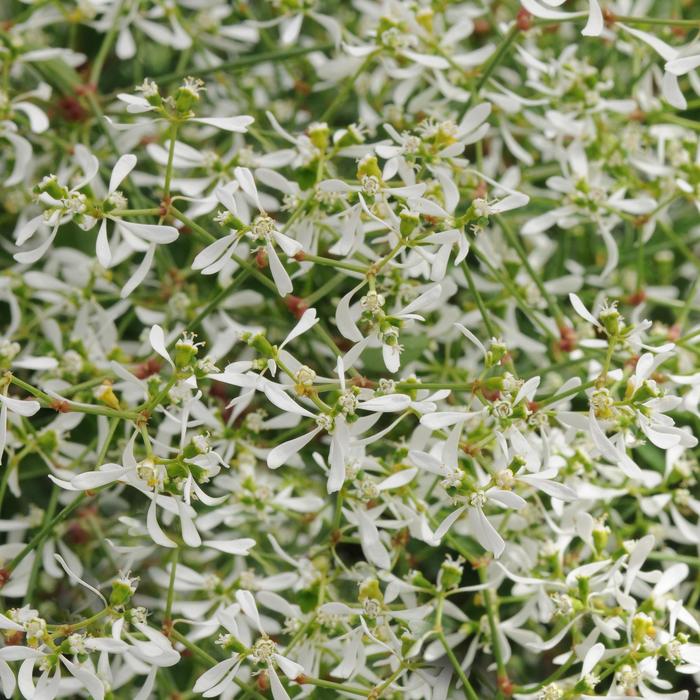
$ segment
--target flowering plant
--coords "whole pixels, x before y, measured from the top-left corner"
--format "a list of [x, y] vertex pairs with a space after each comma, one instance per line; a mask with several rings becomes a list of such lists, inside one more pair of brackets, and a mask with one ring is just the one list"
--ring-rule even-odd
[[9, 0], [0, 9], [0, 196], [4, 234], [0, 243], [0, 637], [0, 690], [6, 698], [322, 698], [586, 700], [590, 698], [687, 700], [700, 688], [700, 502], [697, 437], [700, 420], [700, 246], [697, 223], [700, 206], [700, 9], [683, 0], [352, 0], [276, 0], [272, 3], [213, 0]]

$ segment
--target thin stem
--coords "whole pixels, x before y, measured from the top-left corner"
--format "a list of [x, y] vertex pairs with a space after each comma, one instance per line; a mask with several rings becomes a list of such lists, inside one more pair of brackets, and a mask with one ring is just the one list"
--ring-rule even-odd
[[323, 113], [319, 119], [320, 122], [329, 122], [336, 112], [347, 99], [351, 91], [355, 88], [355, 84], [360, 75], [364, 72], [375, 57], [376, 53], [370, 53], [360, 65], [353, 75], [346, 79], [342, 88], [328, 107]]
[[[180, 642], [184, 646], [195, 656], [205, 663], [207, 666], [212, 667], [218, 663], [216, 659], [207, 653], [198, 646], [188, 640], [183, 634], [172, 628], [170, 631], [170, 636]], [[253, 687], [237, 678], [233, 678], [234, 682], [242, 689], [248, 693], [261, 700], [267, 700], [267, 698], [256, 690]]]
[[[42, 562], [41, 553], [43, 546], [43, 542], [40, 542], [38, 546], [27, 586], [24, 602], [25, 605], [31, 605], [40, 567]], [[41, 527], [44, 527], [54, 516], [58, 502], [58, 498], [62, 489], [57, 485], [54, 484], [48, 505], [42, 520]]]
[[475, 284], [472, 273], [465, 259], [462, 264], [462, 267], [470, 290], [478, 308], [487, 331], [490, 337], [494, 338], [499, 336], [499, 333], [491, 321], [489, 313], [484, 304], [484, 302]]
[[346, 279], [345, 275], [341, 273], [338, 273], [312, 293], [305, 297], [305, 301], [310, 307], [319, 300], [325, 297], [334, 289]]
[[304, 253], [302, 253], [301, 258], [305, 261], [311, 261], [318, 264], [339, 269], [344, 269], [366, 275], [367, 269], [364, 267], [343, 261], [316, 255]]
[[124, 2], [122, 0], [117, 7], [116, 11], [112, 20], [112, 24], [109, 29], [102, 42], [99, 50], [93, 63], [90, 75], [90, 81], [97, 89], [105, 61], [120, 28], [119, 18], [122, 12]]
[[[506, 665], [500, 643], [500, 638], [498, 632], [498, 605], [494, 595], [490, 589], [487, 588], [482, 591], [482, 596], [487, 613], [488, 622], [491, 635], [491, 644], [494, 657], [496, 661], [499, 692], [499, 696], [502, 696], [501, 687], [508, 682], [508, 677]], [[482, 584], [486, 584], [488, 580], [486, 568], [483, 566], [479, 568], [479, 577]]]
[[159, 215], [162, 211], [161, 207], [150, 207], [152, 208], [132, 209], [116, 209], [111, 211], [109, 215], [118, 218], [133, 216], [138, 216]]
[[179, 556], [179, 548], [175, 548], [173, 551], [170, 562], [171, 566], [169, 584], [167, 595], [166, 606], [164, 616], [165, 623], [170, 624], [175, 595], [175, 589], [176, 573]]
[[468, 700], [479, 700], [478, 696], [456, 657], [448, 641], [445, 636], [444, 632], [440, 630], [437, 635], [454, 669], [461, 681], [463, 686], [463, 693]]
[[501, 216], [496, 216], [495, 218], [505, 236], [513, 247], [529, 275], [538, 288], [552, 312], [557, 323], [560, 327], [564, 325], [564, 316], [556, 300], [553, 296], [547, 289], [539, 274], [535, 271], [530, 262], [529, 258], [520, 241], [506, 220]]
[[562, 677], [577, 660], [576, 654], [572, 653], [563, 665], [557, 668], [548, 678], [534, 686], [515, 686], [514, 691], [519, 693], [521, 692], [529, 694], [537, 691]]
[[319, 44], [315, 45], [295, 47], [280, 51], [272, 51], [252, 54], [248, 56], [242, 56], [227, 62], [214, 66], [197, 69], [190, 69], [184, 73], [178, 72], [158, 76], [154, 79], [161, 84], [165, 84], [181, 80], [188, 76], [199, 77], [218, 72], [229, 74], [233, 72], [240, 71], [261, 63], [268, 62], [284, 61], [318, 51], [321, 52], [328, 51], [334, 48], [334, 44]]
[[539, 409], [541, 409], [552, 403], [568, 397], [573, 396], [594, 386], [598, 383], [598, 378], [578, 385], [564, 392], [552, 394], [552, 395], [543, 399], [536, 399]]
[[[56, 526], [68, 518], [83, 502], [88, 495], [84, 492], [79, 495], [48, 522], [12, 560], [6, 567], [6, 571], [10, 572], [14, 571], [24, 558], [39, 545], [53, 532]], [[118, 419], [114, 418], [110, 424], [107, 436], [97, 457], [98, 464], [102, 463], [106, 455], [119, 423]]]
[[[249, 270], [242, 270], [232, 280], [227, 286], [220, 289], [217, 293], [197, 315], [192, 321], [188, 323], [184, 332], [191, 332], [198, 328], [204, 319], [221, 304], [222, 301], [232, 293], [247, 279], [250, 274]], [[166, 346], [169, 350], [173, 348], [177, 341], [177, 337]]]
[[682, 19], [666, 18], [644, 17], [638, 17], [627, 15], [614, 15], [614, 21], [631, 24], [654, 25], [676, 27], [683, 27], [700, 29], [700, 19]]
[[173, 171], [174, 153], [178, 130], [178, 123], [174, 121], [170, 124], [169, 137], [169, 147], [168, 158], [165, 175], [164, 192], [164, 200], [167, 201], [170, 197], [170, 190]]
[[72, 502], [66, 506], [44, 526], [16, 556], [11, 561], [5, 568], [8, 572], [14, 571], [27, 555], [38, 547], [54, 530], [56, 526], [68, 518], [82, 503], [86, 497], [86, 493], [80, 493]]
[[502, 39], [496, 50], [491, 56], [465, 104], [460, 113], [460, 119], [465, 115], [472, 103], [475, 96], [477, 96], [495, 69], [503, 59], [511, 45], [516, 39], [520, 32], [518, 26], [514, 23]]
[[339, 683], [318, 678], [311, 677], [304, 675], [303, 678], [303, 684], [309, 684], [324, 688], [332, 689], [359, 696], [369, 697], [372, 691], [361, 688], [360, 687], [350, 686], [344, 683]]
[[[96, 406], [66, 401], [67, 406], [62, 407], [74, 412], [97, 415], [102, 415], [114, 418], [119, 418], [127, 420], [135, 420], [139, 417], [137, 413], [129, 411], [120, 411], [104, 406]], [[61, 402], [62, 399], [53, 397], [27, 383], [13, 375], [11, 378], [11, 382], [31, 394], [36, 398], [46, 407], [53, 407], [57, 402]]]

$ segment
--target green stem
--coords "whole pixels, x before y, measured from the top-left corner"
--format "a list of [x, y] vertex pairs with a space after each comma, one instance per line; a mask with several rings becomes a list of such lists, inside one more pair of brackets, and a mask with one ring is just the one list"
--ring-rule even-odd
[[475, 284], [471, 270], [466, 260], [462, 262], [462, 267], [470, 290], [480, 313], [485, 326], [488, 333], [491, 338], [497, 338], [500, 334], [492, 322], [489, 313], [479, 292]]
[[558, 667], [548, 678], [534, 686], [514, 686], [514, 692], [532, 694], [561, 678], [576, 661], [577, 663], [577, 657], [575, 653], [573, 653], [562, 666]]
[[614, 15], [614, 21], [632, 24], [668, 26], [685, 27], [692, 29], [700, 29], [700, 19], [680, 19], [666, 18], [644, 17], [638, 17], [626, 15]]
[[[68, 410], [80, 413], [96, 415], [103, 415], [109, 417], [127, 420], [135, 420], [139, 417], [137, 413], [129, 411], [120, 411], [107, 407], [82, 404], [66, 401]], [[46, 407], [52, 407], [59, 400], [34, 387], [13, 375], [10, 382], [23, 389], [39, 400]]]
[[171, 558], [171, 566], [169, 584], [167, 595], [166, 606], [164, 616], [165, 623], [167, 624], [171, 623], [172, 611], [175, 595], [175, 587], [176, 573], [179, 556], [179, 548], [174, 548]]
[[311, 261], [318, 264], [339, 269], [344, 269], [362, 274], [366, 274], [367, 270], [366, 268], [361, 266], [339, 260], [311, 254], [302, 253], [300, 257], [305, 261]]
[[[6, 567], [6, 571], [10, 572], [14, 571], [24, 558], [48, 537], [54, 530], [56, 526], [65, 520], [80, 506], [87, 496], [84, 492], [79, 495], [48, 522], [12, 560]], [[107, 436], [97, 457], [97, 463], [102, 464], [115, 433], [119, 423], [118, 419], [113, 418], [110, 424]]]
[[[183, 634], [172, 628], [170, 631], [170, 636], [180, 642], [184, 646], [195, 656], [201, 661], [203, 661], [207, 666], [211, 667], [219, 663], [216, 659], [207, 653], [198, 646], [188, 640]], [[239, 687], [260, 700], [267, 700], [265, 696], [260, 693], [251, 686], [237, 678], [232, 679]]]
[[465, 673], [455, 655], [448, 641], [445, 636], [444, 632], [440, 630], [437, 635], [454, 669], [462, 683], [464, 696], [470, 700], [479, 700], [479, 698]]
[[329, 122], [336, 112], [347, 99], [351, 91], [355, 88], [355, 84], [360, 75], [365, 71], [377, 53], [375, 52], [368, 55], [358, 68], [353, 75], [345, 79], [343, 87], [337, 94], [335, 98], [323, 113], [319, 119], [320, 123]]
[[[498, 604], [493, 593], [490, 589], [487, 588], [482, 591], [482, 596], [487, 613], [488, 622], [491, 635], [491, 645], [497, 668], [498, 694], [502, 696], [501, 688], [508, 682], [508, 675], [498, 633]], [[486, 584], [488, 580], [486, 568], [483, 566], [479, 568], [479, 577], [482, 584]]]
[[506, 220], [498, 214], [495, 218], [508, 241], [513, 247], [529, 275], [538, 288], [553, 314], [558, 326], [565, 325], [564, 316], [556, 300], [553, 296], [546, 288], [544, 283], [539, 274], [535, 271], [530, 262], [529, 258], [520, 241]]
[[[31, 571], [24, 600], [24, 605], [31, 605], [41, 563], [41, 554], [44, 544], [43, 540], [37, 545], [36, 554]], [[44, 528], [51, 520], [54, 516], [58, 502], [58, 498], [62, 489], [58, 486], [54, 484], [48, 505], [42, 520], [41, 527]]]
[[104, 38], [94, 61], [90, 74], [90, 81], [97, 89], [104, 64], [107, 56], [113, 44], [120, 27], [119, 19], [121, 14], [124, 2], [122, 0], [117, 9], [110, 28]]
[[218, 65], [199, 69], [191, 69], [184, 73], [175, 72], [155, 77], [155, 79], [160, 85], [181, 80], [188, 76], [199, 77], [218, 72], [229, 75], [233, 72], [240, 71], [261, 63], [283, 61], [317, 51], [321, 52], [330, 50], [334, 48], [334, 44], [316, 44], [318, 45], [295, 47], [280, 51], [272, 51], [252, 54], [248, 56], [243, 56]]
[[170, 197], [170, 190], [173, 171], [174, 153], [178, 130], [178, 123], [174, 121], [170, 124], [169, 135], [169, 146], [168, 159], [166, 167], [164, 189], [164, 200], [167, 201]]
[[305, 301], [309, 306], [313, 306], [317, 301], [324, 298], [334, 289], [346, 279], [345, 275], [341, 273], [337, 273], [323, 285], [307, 296], [305, 297]]
[[340, 691], [351, 694], [360, 696], [369, 697], [372, 691], [361, 688], [360, 687], [350, 686], [344, 683], [339, 683], [318, 678], [315, 678], [304, 675], [303, 678], [303, 684], [310, 684], [319, 687]]
[[516, 23], [514, 23], [502, 39], [496, 50], [491, 56], [471, 93], [469, 98], [462, 109], [459, 118], [460, 120], [465, 115], [472, 103], [475, 96], [477, 96], [482, 88], [490, 77], [495, 69], [502, 61], [511, 45], [519, 35], [520, 31]]
[[541, 409], [552, 403], [568, 397], [573, 396], [589, 388], [594, 387], [598, 382], [598, 378], [581, 384], [564, 392], [553, 394], [543, 399], [537, 399], [535, 400], [538, 405], [539, 409]]
[[[183, 332], [192, 332], [199, 327], [203, 320], [220, 305], [222, 301], [232, 293], [246, 280], [249, 275], [249, 271], [244, 269], [237, 275], [232, 280], [226, 287], [221, 288], [207, 304], [187, 326]], [[167, 345], [168, 350], [171, 350], [177, 342], [177, 337]]]
[[161, 207], [151, 207], [153, 208], [131, 209], [115, 209], [110, 212], [110, 216], [113, 216], [117, 218], [122, 218], [132, 216], [140, 216], [159, 215], [162, 211]]

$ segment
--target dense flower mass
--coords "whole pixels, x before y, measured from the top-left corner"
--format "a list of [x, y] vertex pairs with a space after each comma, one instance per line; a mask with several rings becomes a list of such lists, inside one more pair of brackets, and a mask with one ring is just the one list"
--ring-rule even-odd
[[700, 689], [700, 497], [697, 435], [700, 428], [700, 6], [691, 0], [7, 0], [0, 5], [0, 545], [0, 691], [6, 698], [128, 700], [196, 698], [451, 700], [691, 699]]

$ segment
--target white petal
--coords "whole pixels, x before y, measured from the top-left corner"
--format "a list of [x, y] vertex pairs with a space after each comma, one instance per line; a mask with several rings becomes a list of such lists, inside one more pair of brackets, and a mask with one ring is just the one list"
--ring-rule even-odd
[[292, 257], [303, 251], [303, 246], [298, 242], [286, 235], [276, 231], [272, 235], [275, 241], [288, 257]]
[[495, 558], [499, 558], [505, 549], [505, 543], [499, 534], [479, 507], [475, 507], [468, 510], [468, 514], [473, 536], [484, 549], [493, 553]]
[[175, 227], [166, 225], [150, 224], [143, 224], [114, 219], [118, 222], [118, 225], [139, 238], [153, 243], [166, 244], [173, 242], [178, 238], [179, 232]]
[[352, 317], [350, 310], [350, 306], [352, 298], [362, 285], [356, 287], [342, 297], [336, 308], [335, 315], [336, 326], [342, 335], [349, 340], [356, 342], [360, 342], [364, 337], [358, 328]]
[[287, 677], [293, 680], [304, 672], [303, 666], [279, 654], [275, 654], [273, 657], [279, 667]]
[[466, 509], [466, 506], [462, 506], [457, 509], [444, 518], [434, 533], [435, 540], [439, 542], [442, 538], [449, 530], [454, 523], [458, 520]]
[[298, 404], [284, 391], [278, 385], [268, 381], [264, 381], [262, 385], [264, 393], [272, 403], [283, 411], [297, 415], [302, 415], [308, 417], [314, 417], [313, 413]]
[[17, 110], [24, 112], [27, 116], [30, 122], [30, 128], [35, 133], [42, 133], [49, 128], [50, 123], [48, 118], [42, 109], [30, 102], [14, 102], [13, 107]]
[[56, 237], [58, 230], [58, 226], [56, 226], [46, 241], [36, 248], [30, 251], [16, 253], [13, 257], [18, 262], [22, 264], [31, 264], [38, 261], [46, 253]]
[[359, 402], [357, 408], [363, 410], [374, 412], [397, 412], [407, 409], [411, 402], [410, 396], [399, 394], [388, 394], [390, 395], [379, 396], [368, 400]]
[[71, 570], [65, 560], [58, 554], [54, 554], [54, 557], [64, 571], [72, 582], [85, 588], [97, 596], [107, 607], [107, 602], [103, 595], [95, 588], [84, 581]]
[[654, 587], [653, 594], [656, 597], [661, 597], [683, 582], [688, 576], [689, 572], [689, 568], [687, 564], [683, 563], [677, 563], [672, 565], [664, 571], [661, 577]]
[[510, 508], [521, 509], [527, 505], [526, 501], [521, 497], [510, 491], [495, 489], [490, 489], [486, 494], [488, 498], [495, 501], [500, 504]]
[[234, 232], [219, 239], [209, 245], [198, 253], [194, 259], [192, 265], [192, 269], [199, 270], [206, 268], [220, 258], [225, 253], [232, 253], [235, 247], [234, 244], [238, 234]]
[[7, 132], [2, 135], [11, 142], [14, 148], [14, 164], [13, 169], [9, 176], [4, 182], [5, 187], [10, 187], [19, 184], [24, 178], [27, 171], [27, 167], [31, 161], [33, 152], [30, 142], [23, 138], [12, 133]]
[[168, 352], [165, 340], [165, 335], [162, 327], [156, 324], [151, 329], [149, 335], [149, 341], [154, 351], [164, 359], [172, 366], [175, 366]]
[[90, 490], [102, 487], [121, 479], [129, 473], [130, 469], [116, 464], [104, 464], [100, 470], [84, 472], [72, 478], [70, 482], [73, 487], [79, 490]]
[[241, 590], [236, 591], [235, 597], [240, 606], [243, 613], [254, 622], [258, 630], [262, 632], [262, 625], [254, 598], [250, 591], [241, 589]]
[[597, 0], [589, 0], [589, 13], [588, 20], [581, 34], [585, 36], [600, 36], [602, 33], [604, 24], [602, 12]]
[[684, 75], [692, 70], [700, 67], [700, 54], [696, 55], [672, 59], [665, 64], [664, 69], [674, 75], [679, 76]]
[[[270, 688], [272, 692], [273, 700], [290, 700], [289, 696], [282, 684], [272, 664], [268, 664], [268, 676], [270, 684]], [[301, 14], [297, 17], [302, 18]]]
[[295, 326], [280, 346], [280, 350], [290, 342], [305, 333], [318, 323], [320, 319], [317, 316], [316, 308], [308, 308], [303, 314]]
[[218, 684], [226, 675], [239, 661], [237, 656], [232, 656], [217, 664], [202, 674], [197, 680], [192, 690], [195, 693], [201, 693]]
[[469, 330], [461, 323], [454, 323], [454, 326], [467, 338], [475, 345], [478, 347], [484, 356], [486, 355], [486, 350], [484, 346], [478, 338]]
[[415, 468], [404, 469], [386, 478], [377, 485], [377, 488], [381, 491], [397, 488], [399, 488], [409, 483], [413, 480], [419, 469]]
[[277, 446], [271, 450], [267, 457], [267, 464], [269, 468], [276, 469], [284, 464], [308, 444], [322, 429], [318, 427], [308, 433], [283, 443]]
[[151, 537], [155, 543], [163, 547], [171, 548], [175, 548], [177, 545], [165, 535], [160, 526], [157, 519], [157, 512], [156, 501], [155, 498], [151, 500], [147, 515], [147, 529]]
[[107, 222], [104, 218], [101, 223], [96, 241], [96, 254], [99, 262], [104, 268], [108, 268], [111, 262], [112, 257], [107, 236]]
[[13, 398], [0, 394], [0, 401], [11, 411], [25, 417], [29, 417], [34, 415], [40, 410], [41, 406], [39, 402], [35, 400], [21, 400]]
[[85, 668], [73, 663], [66, 656], [61, 655], [61, 660], [68, 670], [80, 683], [89, 693], [91, 698], [95, 700], [104, 700], [105, 692], [104, 685], [100, 679], [93, 673]]
[[202, 545], [219, 551], [234, 555], [247, 555], [250, 550], [256, 543], [254, 539], [248, 538], [239, 538], [241, 539], [225, 540], [203, 540]]
[[193, 118], [189, 121], [205, 124], [225, 131], [243, 133], [247, 132], [247, 127], [255, 121], [253, 117], [242, 115], [244, 116], [228, 117]]
[[136, 165], [137, 159], [135, 155], [131, 154], [125, 154], [119, 158], [114, 167], [111, 174], [108, 193], [111, 194], [116, 191], [122, 181], [126, 178]]
[[120, 298], [124, 299], [130, 295], [143, 281], [150, 270], [155, 254], [156, 248], [156, 244], [152, 243], [148, 248], [141, 262], [137, 268], [124, 286], [120, 294]]
[[201, 545], [201, 538], [197, 530], [192, 518], [188, 512], [189, 506], [181, 500], [177, 499], [176, 500], [181, 525], [182, 539], [188, 547], [197, 548]]
[[574, 292], [569, 294], [569, 298], [572, 305], [577, 314], [590, 323], [601, 329], [601, 325], [595, 317], [590, 313], [581, 300]]
[[249, 168], [237, 166], [234, 170], [234, 174], [243, 192], [246, 194], [255, 202], [258, 209], [262, 209], [260, 202], [258, 193], [254, 178]]

